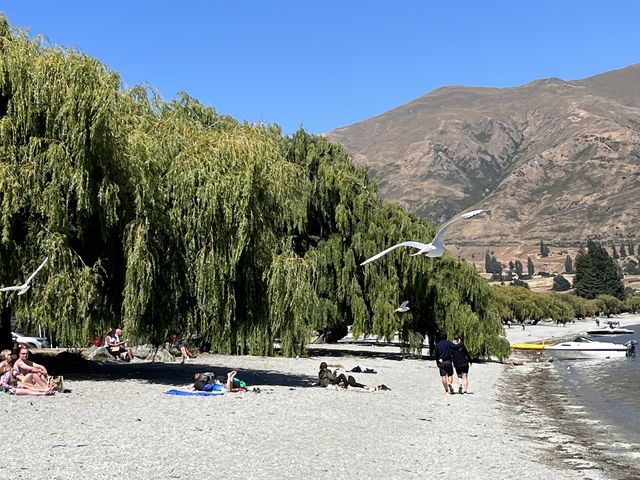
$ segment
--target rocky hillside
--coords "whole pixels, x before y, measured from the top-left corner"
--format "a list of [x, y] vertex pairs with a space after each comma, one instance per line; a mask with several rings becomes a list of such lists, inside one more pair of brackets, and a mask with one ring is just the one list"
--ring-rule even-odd
[[527, 245], [534, 248], [541, 239], [547, 244], [558, 247], [575, 245], [589, 236], [610, 239], [640, 237], [640, 68], [639, 64], [577, 81], [566, 81], [556, 78], [541, 80], [515, 88], [444, 87], [374, 118], [327, 133], [328, 138], [345, 146], [353, 155], [356, 163], [367, 165], [372, 178], [378, 182], [381, 196], [438, 223], [463, 210], [482, 208], [489, 213], [452, 230], [449, 243], [464, 256], [465, 246], [478, 252], [487, 247], [499, 253], [501, 249]]

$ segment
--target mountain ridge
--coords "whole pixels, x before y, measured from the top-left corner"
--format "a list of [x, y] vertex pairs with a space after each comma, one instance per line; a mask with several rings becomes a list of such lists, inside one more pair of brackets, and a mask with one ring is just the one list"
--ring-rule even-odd
[[422, 217], [439, 223], [464, 210], [482, 208], [488, 211], [487, 215], [456, 229], [449, 242], [461, 246], [495, 246], [539, 242], [572, 245], [591, 237], [606, 239], [637, 238], [640, 234], [640, 211], [634, 203], [640, 196], [640, 63], [626, 67], [579, 80], [567, 81], [557, 78], [535, 80], [521, 86], [505, 88], [454, 86], [441, 87], [425, 95], [370, 119], [334, 130], [325, 135], [329, 140], [342, 144], [352, 155], [356, 164], [368, 166], [370, 177], [378, 183], [381, 197], [404, 207]]

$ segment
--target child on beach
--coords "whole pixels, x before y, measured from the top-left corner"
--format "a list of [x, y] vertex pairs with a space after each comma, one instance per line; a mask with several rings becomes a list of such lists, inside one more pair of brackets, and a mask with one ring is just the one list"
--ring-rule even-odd
[[1, 375], [8, 371], [12, 369], [15, 361], [12, 354], [12, 351], [7, 349], [0, 352], [0, 375]]

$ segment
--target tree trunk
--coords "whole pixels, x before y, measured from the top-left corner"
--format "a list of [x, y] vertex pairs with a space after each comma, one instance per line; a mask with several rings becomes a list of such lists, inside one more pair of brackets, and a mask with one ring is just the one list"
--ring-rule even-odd
[[0, 318], [0, 350], [7, 349], [11, 349], [13, 346], [13, 342], [11, 336], [11, 311], [9, 307], [5, 307], [1, 309]]

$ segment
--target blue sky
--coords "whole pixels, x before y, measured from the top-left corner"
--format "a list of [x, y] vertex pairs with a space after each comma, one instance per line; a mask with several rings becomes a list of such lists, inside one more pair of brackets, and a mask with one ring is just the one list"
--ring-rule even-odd
[[0, 0], [0, 7], [14, 27], [28, 28], [32, 34], [44, 34], [50, 43], [80, 49], [119, 73], [126, 87], [144, 82], [156, 88], [167, 101], [182, 90], [220, 112], [241, 120], [279, 124], [287, 135], [302, 126], [311, 133], [321, 133], [376, 116], [443, 86], [458, 85], [507, 87], [520, 85], [539, 78], [558, 77], [567, 80], [578, 79], [640, 62], [640, 1], [620, 1], [441, 1], [275, 0], [155, 2], [112, 0], [107, 2]]

